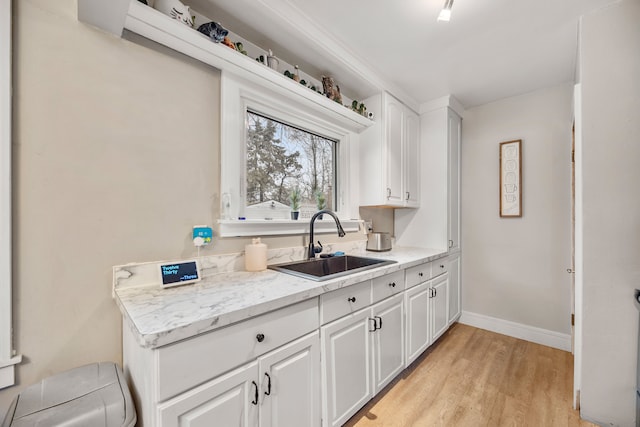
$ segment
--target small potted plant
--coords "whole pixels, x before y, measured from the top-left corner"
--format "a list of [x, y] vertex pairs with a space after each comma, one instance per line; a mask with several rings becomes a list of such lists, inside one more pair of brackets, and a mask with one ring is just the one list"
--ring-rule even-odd
[[[322, 210], [326, 208], [326, 201], [325, 194], [321, 191], [319, 190], [315, 192], [316, 203], [318, 211]], [[322, 219], [323, 215], [319, 215], [318, 219]]]
[[297, 220], [299, 216], [300, 202], [301, 193], [298, 187], [294, 187], [291, 191], [289, 196], [290, 200], [291, 212], [291, 220]]

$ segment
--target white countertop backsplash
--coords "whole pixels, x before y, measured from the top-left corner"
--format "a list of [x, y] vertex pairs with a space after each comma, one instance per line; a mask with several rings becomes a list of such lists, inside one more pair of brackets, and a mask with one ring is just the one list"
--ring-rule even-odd
[[[387, 252], [365, 252], [365, 242], [358, 241], [341, 244], [326, 245], [326, 252], [344, 251], [346, 254], [393, 260], [397, 263], [321, 282], [310, 280], [271, 270], [260, 272], [244, 272], [244, 253], [199, 257], [202, 280], [194, 284], [164, 289], [159, 286], [159, 265], [173, 260], [115, 266], [113, 270], [113, 296], [122, 313], [125, 326], [131, 328], [141, 346], [152, 348], [158, 347], [318, 296], [324, 293], [426, 262], [447, 255], [439, 250], [416, 248], [395, 248]], [[306, 247], [269, 249], [268, 265], [305, 259]]]

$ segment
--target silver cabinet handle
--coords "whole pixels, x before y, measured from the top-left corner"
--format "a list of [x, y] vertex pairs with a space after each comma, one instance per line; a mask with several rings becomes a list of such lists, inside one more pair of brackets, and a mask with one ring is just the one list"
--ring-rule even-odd
[[387, 199], [390, 199], [391, 195], [391, 189], [389, 188], [387, 188]]
[[410, 192], [406, 192], [406, 200], [408, 201], [410, 197]]
[[455, 245], [454, 244], [453, 240], [449, 240], [449, 248], [451, 248]]

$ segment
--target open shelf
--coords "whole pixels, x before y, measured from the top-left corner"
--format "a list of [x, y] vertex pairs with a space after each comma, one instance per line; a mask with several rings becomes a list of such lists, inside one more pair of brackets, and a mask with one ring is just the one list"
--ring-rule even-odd
[[197, 31], [136, 0], [131, 0], [123, 28], [223, 71], [232, 73], [256, 84], [265, 85], [274, 90], [281, 93], [287, 92], [287, 96], [294, 96], [303, 102], [312, 103], [327, 110], [336, 121], [357, 133], [372, 125], [373, 121], [353, 111], [349, 108], [305, 87], [274, 70], [267, 67], [251, 58], [236, 51], [222, 44], [212, 42], [209, 38]]

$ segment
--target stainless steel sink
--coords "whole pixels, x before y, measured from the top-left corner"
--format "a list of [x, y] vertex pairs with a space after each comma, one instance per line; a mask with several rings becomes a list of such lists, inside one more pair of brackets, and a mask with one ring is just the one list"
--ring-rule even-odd
[[396, 263], [396, 261], [384, 260], [372, 258], [345, 255], [326, 258], [321, 258], [268, 266], [268, 268], [274, 270], [300, 277], [318, 281], [322, 281], [390, 264]]

